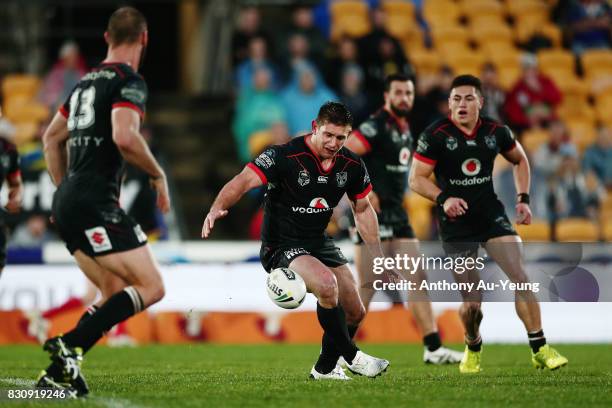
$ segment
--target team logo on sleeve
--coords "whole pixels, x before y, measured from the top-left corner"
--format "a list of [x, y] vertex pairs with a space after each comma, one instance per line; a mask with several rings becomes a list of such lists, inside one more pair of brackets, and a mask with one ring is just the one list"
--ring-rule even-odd
[[468, 176], [474, 176], [478, 174], [480, 172], [481, 168], [481, 164], [479, 160], [475, 158], [471, 158], [464, 161], [461, 167], [463, 173]]
[[336, 173], [336, 179], [338, 188], [339, 187], [344, 187], [346, 184], [348, 177], [347, 172], [343, 172], [345, 171]]
[[429, 146], [429, 145], [425, 140], [421, 139], [419, 139], [417, 143], [417, 150], [416, 148], [417, 153], [423, 154], [424, 153], [428, 150]]
[[310, 179], [309, 172], [305, 170], [303, 170], [299, 172], [298, 179], [298, 184], [303, 187], [310, 183]]
[[458, 142], [456, 138], [452, 136], [449, 136], [446, 140], [446, 147], [451, 151], [455, 150], [458, 146]]
[[146, 99], [146, 93], [136, 85], [131, 85], [131, 84], [122, 88], [120, 92], [122, 97], [137, 104], [141, 104], [145, 103]]
[[484, 137], [485, 141], [487, 147], [492, 150], [496, 150], [497, 146], [495, 135], [489, 135]]
[[274, 163], [273, 154], [271, 154], [272, 150], [271, 151], [270, 149], [265, 151], [258, 156], [255, 161], [255, 164], [265, 169], [268, 169], [274, 165]]
[[85, 234], [94, 252], [97, 253], [112, 249], [112, 245], [106, 229], [102, 226], [98, 226], [90, 229], [85, 230]]
[[377, 132], [376, 128], [369, 122], [364, 122], [359, 128], [360, 132], [367, 137], [372, 137], [376, 136]]

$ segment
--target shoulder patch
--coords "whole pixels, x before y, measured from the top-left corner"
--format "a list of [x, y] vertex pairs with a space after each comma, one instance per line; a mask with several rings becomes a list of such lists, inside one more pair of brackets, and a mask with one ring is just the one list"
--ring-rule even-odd
[[137, 104], [144, 104], [146, 100], [146, 92], [140, 87], [135, 83], [129, 83], [122, 88], [120, 92], [122, 97]]
[[377, 132], [377, 131], [376, 127], [369, 121], [365, 121], [367, 122], [362, 123], [359, 128], [360, 132], [367, 137], [372, 137], [376, 136]]

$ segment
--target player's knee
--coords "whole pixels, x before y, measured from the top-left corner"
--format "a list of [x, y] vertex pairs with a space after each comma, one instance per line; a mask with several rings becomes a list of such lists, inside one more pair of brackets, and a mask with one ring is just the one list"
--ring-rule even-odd
[[319, 300], [324, 303], [336, 307], [338, 300], [338, 288], [336, 279], [333, 274], [330, 273], [323, 276], [318, 284], [317, 292]]
[[357, 325], [364, 319], [366, 314], [366, 310], [363, 304], [359, 303], [358, 306], [349, 310], [345, 310], [347, 324], [352, 325]]
[[156, 303], [162, 300], [165, 295], [165, 288], [161, 279], [155, 286], [153, 289], [152, 294], [151, 304]]

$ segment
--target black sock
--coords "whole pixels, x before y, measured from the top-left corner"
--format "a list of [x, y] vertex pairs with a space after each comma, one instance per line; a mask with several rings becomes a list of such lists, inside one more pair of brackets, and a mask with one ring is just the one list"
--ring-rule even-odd
[[95, 305], [91, 305], [91, 306], [87, 308], [87, 309], [80, 318], [78, 322], [77, 321], [77, 326], [81, 325], [83, 323], [91, 318], [91, 317], [99, 308]]
[[47, 368], [46, 370], [45, 370], [50, 377], [57, 381], [63, 382], [63, 375], [64, 377], [63, 371], [61, 366], [54, 362], [52, 362]]
[[482, 347], [482, 341], [481, 336], [479, 336], [475, 339], [471, 340], [466, 337], [466, 343], [469, 350], [476, 352], [480, 352]]
[[[351, 363], [358, 349], [351, 340], [346, 323], [344, 311], [340, 305], [330, 309], [323, 308], [320, 304], [317, 303], [317, 314], [319, 322], [324, 331], [324, 337], [327, 336], [331, 342], [348, 363]], [[327, 357], [330, 354], [327, 348], [323, 354]], [[328, 345], [324, 338], [322, 346]]]
[[143, 302], [136, 289], [130, 286], [117, 293], [111, 297], [85, 322], [71, 331], [62, 336], [65, 343], [71, 347], [81, 347], [85, 354], [103, 335], [103, 333], [109, 330], [116, 324], [139, 312], [143, 309]]
[[423, 342], [424, 344], [430, 352], [432, 352], [438, 349], [442, 346], [440, 337], [438, 332], [433, 332], [423, 337]]
[[[319, 373], [326, 374], [330, 372], [334, 369], [340, 355], [340, 352], [333, 342], [330, 336], [324, 333], [322, 340], [322, 346], [320, 355], [315, 367], [315, 368]], [[348, 325], [347, 328], [350, 339], [353, 339], [359, 327], [355, 325]]]
[[540, 348], [546, 344], [546, 337], [545, 339], [543, 330], [540, 330], [536, 332], [528, 332], [529, 343], [531, 348], [534, 353], [538, 352]]

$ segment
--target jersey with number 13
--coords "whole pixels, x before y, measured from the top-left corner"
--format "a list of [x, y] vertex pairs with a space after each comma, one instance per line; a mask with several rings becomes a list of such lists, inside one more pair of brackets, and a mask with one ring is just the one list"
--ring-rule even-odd
[[137, 112], [143, 119], [147, 97], [147, 89], [144, 79], [129, 66], [121, 63], [102, 63], [87, 74], [83, 76], [66, 101], [60, 108], [60, 112], [67, 120], [67, 126], [70, 133], [68, 141], [69, 154], [68, 179], [87, 177], [92, 182], [105, 184], [99, 187], [108, 194], [118, 197], [123, 167], [123, 159], [112, 137], [111, 111], [115, 108], [128, 108]]

